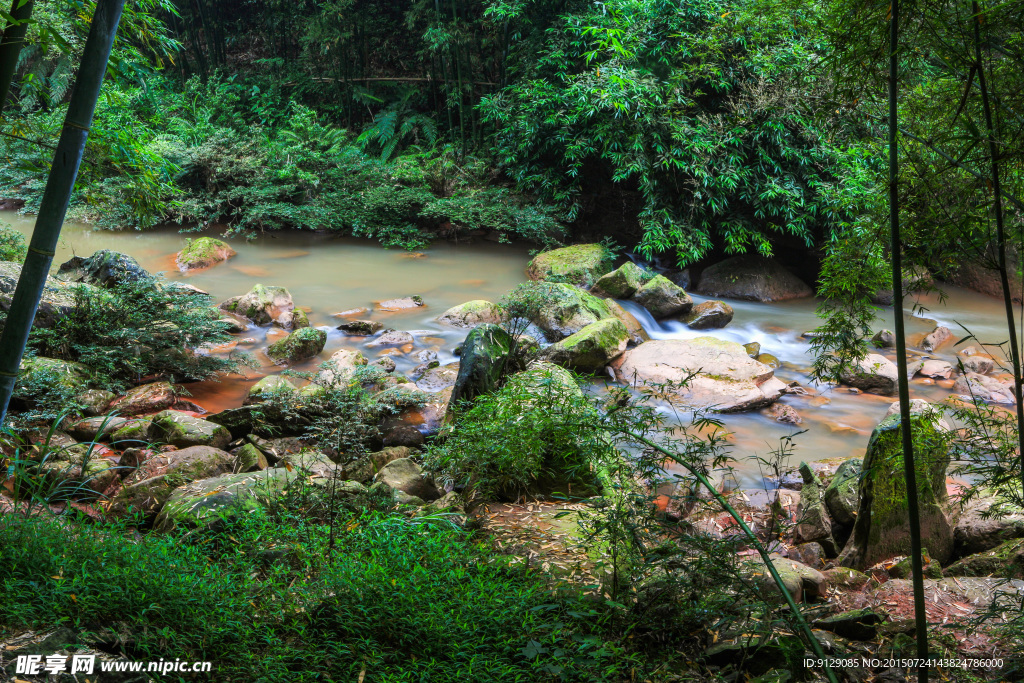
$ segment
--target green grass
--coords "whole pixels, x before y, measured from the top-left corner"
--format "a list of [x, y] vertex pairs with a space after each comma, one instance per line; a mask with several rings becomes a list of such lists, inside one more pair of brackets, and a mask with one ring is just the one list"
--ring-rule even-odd
[[[211, 661], [217, 681], [355, 681], [365, 669], [364, 681], [626, 681], [637, 661], [604, 634], [605, 608], [572, 595], [553, 595], [539, 577], [516, 568], [448, 523], [372, 513], [345, 513], [339, 523], [333, 562], [328, 561], [327, 529], [295, 519], [287, 525], [260, 513], [217, 536], [147, 535], [136, 541], [123, 525], [83, 525], [64, 518], [7, 516], [0, 518], [0, 633], [62, 626], [93, 633], [109, 628], [121, 635], [129, 660], [176, 658]], [[267, 562], [267, 549], [283, 549], [283, 559]]]

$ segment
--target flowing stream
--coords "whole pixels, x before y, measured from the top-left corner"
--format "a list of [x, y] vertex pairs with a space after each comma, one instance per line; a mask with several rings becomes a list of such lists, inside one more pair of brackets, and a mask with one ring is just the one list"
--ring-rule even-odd
[[[338, 313], [361, 308], [370, 310], [357, 316], [416, 333], [416, 350], [411, 354], [394, 356], [400, 373], [417, 365], [416, 351], [435, 350], [442, 365], [456, 360], [451, 352], [467, 331], [442, 326], [434, 319], [448, 308], [472, 299], [498, 300], [525, 277], [524, 270], [530, 257], [528, 247], [479, 241], [469, 244], [438, 243], [417, 254], [384, 249], [370, 241], [305, 232], [268, 233], [249, 242], [238, 239], [229, 242], [239, 254], [228, 262], [203, 271], [183, 275], [175, 267], [173, 257], [195, 233], [182, 234], [172, 227], [142, 232], [97, 231], [88, 225], [69, 223], [64, 226], [54, 266], [75, 255], [87, 256], [100, 249], [112, 249], [132, 255], [146, 269], [209, 291], [216, 303], [246, 292], [256, 283], [287, 286], [297, 306], [307, 311], [312, 325], [330, 330], [326, 347], [319, 358], [292, 368], [307, 371], [342, 347], [357, 349], [372, 359], [381, 353], [336, 330]], [[804, 418], [799, 426], [784, 424], [758, 412], [722, 415], [741, 485], [759, 487], [765, 472], [752, 456], [768, 456], [784, 436], [806, 430], [796, 438], [791, 463], [863, 455], [870, 433], [895, 398], [853, 393], [843, 387], [819, 386], [813, 396], [788, 395], [782, 398]], [[776, 356], [781, 363], [775, 374], [781, 379], [809, 385], [810, 345], [801, 334], [818, 326], [814, 298], [769, 304], [729, 300], [735, 311], [734, 321], [724, 329], [697, 332], [676, 321], [655, 321], [643, 308], [630, 302], [622, 302], [639, 320], [653, 339], [689, 338], [706, 334], [742, 343], [759, 342], [762, 351]], [[1002, 302], [989, 297], [949, 286], [945, 302], [932, 294], [918, 302], [926, 311], [906, 309], [908, 340], [912, 345], [937, 324], [947, 325], [959, 339], [967, 328], [985, 343], [999, 343], [1007, 339]], [[251, 328], [225, 347], [251, 350], [263, 368], [213, 381], [187, 384], [192, 400], [212, 412], [240, 405], [251, 385], [265, 374], [282, 371], [260, 351], [285, 333], [277, 329]], [[929, 380], [919, 377], [911, 380], [911, 396], [937, 401], [949, 396], [952, 380]], [[374, 312], [372, 302], [410, 295], [422, 296], [427, 306], [405, 313]], [[0, 219], [29, 236], [35, 219], [0, 211]], [[979, 344], [972, 341], [955, 348], [951, 342], [928, 356], [954, 362], [957, 348]], [[892, 327], [893, 309], [885, 308], [875, 328]], [[998, 349], [988, 348], [995, 357], [1003, 358]]]

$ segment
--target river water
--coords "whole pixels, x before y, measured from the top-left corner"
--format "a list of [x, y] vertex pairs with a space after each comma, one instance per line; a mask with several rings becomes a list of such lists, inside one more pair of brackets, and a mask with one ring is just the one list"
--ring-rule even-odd
[[[238, 255], [228, 262], [200, 272], [180, 274], [172, 258], [195, 233], [181, 234], [171, 227], [143, 232], [96, 231], [86, 224], [65, 224], [54, 265], [74, 255], [87, 256], [100, 249], [114, 249], [134, 256], [145, 269], [207, 290], [217, 302], [246, 292], [256, 283], [287, 286], [296, 304], [307, 311], [312, 325], [329, 329], [327, 346], [319, 358], [294, 368], [308, 370], [340, 348], [356, 348], [372, 359], [378, 353], [336, 330], [338, 313], [360, 308], [370, 309], [356, 317], [381, 320], [386, 326], [416, 332], [417, 350], [434, 350], [443, 364], [456, 361], [451, 351], [466, 332], [439, 325], [434, 319], [448, 308], [472, 299], [498, 300], [525, 277], [524, 270], [530, 256], [528, 247], [479, 241], [469, 244], [438, 243], [417, 254], [384, 249], [370, 241], [304, 232], [268, 233], [252, 241], [230, 240]], [[766, 471], [753, 457], [768, 455], [784, 437], [802, 430], [788, 459], [792, 463], [863, 455], [870, 433], [894, 399], [820, 386], [812, 397], [788, 395], [781, 400], [795, 408], [805, 421], [798, 426], [783, 424], [757, 412], [720, 416], [730, 433], [729, 443], [741, 484], [758, 487]], [[654, 339], [685, 338], [706, 334], [743, 343], [755, 341], [782, 362], [775, 374], [781, 379], [811, 385], [807, 374], [812, 361], [809, 344], [800, 334], [817, 326], [815, 299], [770, 303], [731, 301], [736, 317], [725, 329], [696, 332], [675, 321], [655, 321], [639, 306], [623, 301]], [[949, 286], [945, 302], [933, 294], [918, 302], [927, 311], [905, 311], [909, 341], [913, 343], [939, 323], [948, 326], [958, 338], [966, 327], [985, 343], [999, 343], [1007, 338], [1002, 303], [989, 297]], [[284, 332], [252, 328], [238, 337], [237, 348], [251, 351], [263, 367], [219, 380], [186, 385], [195, 402], [212, 412], [240, 405], [251, 385], [265, 374], [282, 371], [260, 351]], [[928, 380], [918, 377], [911, 381], [912, 396], [937, 401], [949, 396], [952, 380]], [[421, 295], [427, 307], [400, 314], [373, 311], [373, 302], [408, 295]], [[28, 236], [35, 219], [2, 211], [0, 218]], [[410, 370], [419, 360], [411, 354], [395, 356], [399, 372]], [[930, 356], [955, 362], [953, 344], [948, 344]], [[883, 309], [876, 329], [892, 326], [892, 308]], [[999, 359], [998, 349], [988, 349]]]

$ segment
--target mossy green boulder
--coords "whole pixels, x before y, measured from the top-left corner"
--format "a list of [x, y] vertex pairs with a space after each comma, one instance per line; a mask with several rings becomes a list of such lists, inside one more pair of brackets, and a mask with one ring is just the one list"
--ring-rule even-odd
[[692, 329], [716, 329], [724, 327], [732, 321], [734, 314], [733, 308], [723, 301], [709, 300], [693, 306], [688, 313], [683, 316], [682, 320]]
[[561, 283], [536, 283], [523, 286], [519, 291], [533, 302], [528, 308], [531, 321], [541, 329], [550, 341], [558, 341], [579, 331], [588, 325], [603, 319], [617, 317], [605, 301], [586, 292], [572, 285]]
[[459, 370], [449, 403], [449, 414], [453, 413], [452, 408], [464, 401], [470, 401], [478, 396], [495, 390], [509, 362], [513, 346], [513, 339], [502, 327], [492, 324], [484, 324], [470, 330], [463, 345]]
[[249, 390], [245, 399], [242, 405], [249, 405], [264, 401], [269, 395], [277, 393], [295, 391], [296, 387], [287, 377], [280, 375], [267, 375], [254, 384]]
[[185, 448], [193, 446], [207, 446], [218, 449], [223, 449], [232, 441], [230, 431], [222, 425], [178, 411], [166, 410], [155, 415], [148, 429], [148, 436], [151, 441], [166, 443], [179, 448]]
[[281, 498], [296, 481], [305, 478], [305, 474], [283, 468], [273, 468], [255, 472], [230, 474], [195, 481], [174, 490], [162, 508], [154, 523], [155, 531], [168, 532], [180, 527], [187, 528], [209, 527], [215, 529], [222, 527], [225, 522], [252, 511], [272, 504]]
[[674, 315], [686, 314], [693, 307], [693, 300], [682, 288], [661, 275], [657, 275], [648, 281], [635, 292], [632, 299], [643, 306], [656, 318], [663, 318]]
[[327, 336], [325, 331], [310, 327], [297, 330], [267, 348], [266, 354], [276, 362], [296, 362], [314, 357], [320, 353], [326, 344]]
[[294, 303], [290, 293], [285, 287], [256, 284], [251, 290], [244, 295], [232, 298], [220, 304], [219, 308], [244, 317], [259, 325], [275, 324], [286, 329], [290, 329], [293, 323], [294, 311]]
[[859, 505], [859, 487], [863, 461], [855, 458], [842, 462], [824, 492], [824, 500], [831, 518], [840, 525], [849, 528], [855, 523]]
[[965, 557], [952, 564], [943, 571], [944, 575], [948, 577], [981, 577], [990, 576], [1014, 579], [1024, 579], [1024, 539], [1013, 539], [1005, 542], [993, 549]]
[[57, 387], [70, 391], [79, 390], [84, 390], [91, 376], [91, 372], [87, 366], [76, 362], [43, 357], [23, 358], [21, 365], [21, 371], [18, 382], [19, 386], [24, 386], [30, 384], [44, 385], [52, 388]]
[[219, 449], [206, 446], [193, 446], [188, 448], [150, 455], [125, 479], [122, 489], [114, 496], [108, 511], [112, 514], [140, 513], [150, 519], [159, 512], [177, 488], [198, 480], [204, 480], [231, 472], [235, 460], [230, 454]]
[[591, 291], [594, 295], [619, 299], [629, 299], [647, 282], [652, 279], [653, 274], [645, 270], [633, 262], [628, 261], [617, 269], [600, 277], [595, 283]]
[[[859, 507], [852, 534], [838, 560], [841, 565], [861, 569], [893, 557], [911, 554], [906, 485], [901, 440], [901, 423], [899, 414], [884, 419], [875, 429], [870, 437], [860, 476]], [[947, 516], [948, 496], [946, 485], [946, 472], [950, 460], [948, 435], [930, 416], [914, 415], [911, 419], [922, 546], [941, 564], [947, 563], [953, 551], [953, 526]]]
[[602, 370], [606, 365], [624, 352], [631, 337], [622, 322], [615, 318], [608, 318], [588, 325], [576, 333], [544, 349], [541, 353], [541, 357], [555, 364], [585, 373], [596, 373]]
[[207, 268], [223, 262], [237, 254], [225, 241], [205, 236], [189, 240], [186, 247], [176, 254], [176, 264], [180, 270], [185, 271]]
[[548, 280], [589, 286], [599, 278], [612, 270], [613, 256], [607, 248], [600, 244], [582, 244], [556, 249], [538, 254], [527, 267], [526, 274], [532, 280]]

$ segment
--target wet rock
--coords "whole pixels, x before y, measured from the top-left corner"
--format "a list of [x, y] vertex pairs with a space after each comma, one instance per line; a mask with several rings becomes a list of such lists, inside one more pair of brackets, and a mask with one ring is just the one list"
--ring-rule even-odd
[[414, 336], [408, 332], [389, 329], [384, 331], [381, 335], [375, 338], [365, 345], [369, 348], [376, 348], [388, 346], [401, 346], [414, 343]]
[[871, 641], [877, 636], [877, 625], [881, 623], [884, 619], [869, 608], [855, 610], [851, 610], [819, 619], [812, 624], [817, 628], [831, 632], [844, 638], [860, 641]]
[[947, 342], [953, 339], [952, 332], [947, 328], [942, 326], [938, 326], [925, 336], [921, 343], [921, 348], [930, 352], [940, 347]]
[[1012, 384], [1000, 382], [994, 378], [979, 374], [969, 372], [956, 378], [952, 388], [953, 392], [962, 396], [967, 400], [979, 400], [989, 402], [1007, 404], [1015, 403]]
[[[621, 306], [618, 302], [613, 299], [604, 299], [605, 305], [612, 315], [620, 321], [624, 325], [631, 340], [634, 344], [639, 344], [650, 340], [650, 336], [643, 328], [642, 324], [638, 321], [634, 315]], [[524, 348], [522, 340], [519, 347]], [[533, 340], [535, 344], [537, 340]]]
[[68, 427], [68, 433], [77, 440], [82, 441], [104, 440], [108, 438], [121, 427], [128, 423], [129, 419], [115, 416], [104, 416], [84, 419], [77, 422]]
[[654, 340], [627, 351], [613, 364], [618, 380], [630, 384], [638, 382], [653, 384], [679, 383], [693, 372], [697, 373], [685, 387], [679, 386], [670, 390], [668, 394], [685, 406], [711, 406], [718, 412], [734, 412], [759, 408], [771, 404], [779, 398], [786, 385], [775, 377], [772, 369], [749, 357], [740, 344], [709, 337], [698, 337], [693, 339]]
[[939, 379], [948, 379], [953, 373], [953, 368], [951, 364], [945, 361], [930, 359], [923, 362], [917, 373], [925, 377], [929, 377]]
[[374, 482], [382, 482], [392, 488], [417, 497], [425, 501], [431, 501], [440, 498], [440, 494], [431, 482], [424, 475], [419, 465], [407, 458], [389, 461], [374, 477]]
[[771, 259], [749, 254], [729, 258], [711, 266], [703, 271], [697, 291], [702, 295], [768, 302], [813, 296], [814, 291], [779, 263]]
[[158, 513], [171, 496], [173, 491], [182, 485], [199, 480], [203, 480], [230, 472], [233, 466], [233, 459], [230, 454], [216, 448], [205, 446], [195, 446], [153, 455], [147, 459], [125, 480], [122, 488], [113, 498], [109, 511], [113, 514], [140, 513], [149, 518]]
[[375, 334], [384, 328], [383, 324], [379, 322], [367, 320], [348, 320], [337, 326], [337, 329], [347, 333], [347, 334], [357, 336], [369, 336]]
[[174, 387], [168, 382], [156, 382], [151, 384], [142, 385], [131, 390], [122, 397], [114, 401], [109, 407], [109, 411], [115, 411], [120, 415], [134, 415], [158, 412], [172, 406], [177, 399]]
[[876, 333], [872, 338], [873, 345], [877, 348], [895, 348], [896, 344], [895, 336], [893, 332], [887, 329], [883, 329]]
[[459, 364], [450, 364], [445, 366], [435, 367], [424, 372], [420, 378], [416, 380], [416, 386], [421, 390], [433, 393], [442, 391], [447, 388], [454, 386], [458, 378]]
[[591, 285], [599, 278], [612, 270], [612, 254], [602, 244], [583, 244], [547, 251], [537, 255], [527, 266], [526, 274], [530, 280], [549, 280], [580, 285]]
[[430, 370], [439, 367], [439, 362], [435, 360], [425, 362], [421, 363], [414, 367], [408, 374], [409, 379], [415, 382], [421, 378]]
[[[935, 423], [941, 430], [948, 430], [950, 425], [941, 419], [941, 410], [927, 400], [914, 398], [910, 402], [910, 414], [913, 415], [923, 416], [935, 421]], [[888, 407], [883, 419], [900, 413], [900, 404], [897, 400]]]
[[57, 501], [64, 499], [93, 499], [103, 492], [117, 479], [118, 469], [111, 461], [101, 456], [100, 447], [78, 444], [78, 445], [50, 452], [48, 457], [35, 466], [36, 472], [50, 480], [50, 484], [53, 488], [50, 493], [51, 499]]
[[151, 275], [141, 267], [135, 259], [125, 254], [110, 250], [101, 250], [86, 258], [74, 257], [60, 266], [56, 277], [67, 282], [84, 283], [109, 288], [125, 283], [151, 279]]
[[[240, 334], [249, 329], [249, 325], [240, 318], [229, 315], [226, 315], [218, 319], [217, 322], [223, 324], [225, 328], [229, 333], [236, 334]], [[218, 310], [218, 314], [223, 316], [223, 313]]]
[[[345, 349], [341, 349], [333, 354], [329, 360], [321, 364], [314, 381], [320, 385], [329, 386], [348, 381], [358, 368], [366, 366], [368, 362], [366, 357], [361, 352]], [[394, 370], [395, 364], [392, 359], [386, 357], [378, 360], [377, 364], [383, 366], [384, 362], [390, 362], [391, 369], [386, 371], [390, 372]]]
[[[860, 569], [893, 557], [910, 554], [910, 547], [900, 423], [898, 414], [884, 419], [871, 434], [862, 468], [859, 509], [852, 534], [839, 558], [839, 564]], [[911, 417], [918, 495], [922, 544], [940, 564], [947, 563], [953, 551], [953, 527], [946, 515], [948, 497], [945, 479], [950, 455], [940, 429], [929, 416], [917, 415]]]
[[633, 296], [632, 300], [642, 305], [656, 318], [661, 318], [688, 313], [693, 306], [693, 300], [685, 291], [660, 274], [651, 279], [638, 289]]
[[413, 357], [417, 360], [424, 363], [426, 362], [438, 360], [438, 355], [436, 351], [429, 349], [425, 349], [414, 354]]
[[[959, 259], [957, 264], [944, 274], [945, 279], [952, 284], [1003, 300], [1003, 291], [999, 270], [989, 267], [998, 262], [996, 244], [994, 240], [987, 245], [985, 256], [978, 258]], [[1011, 246], [1006, 253], [1010, 295], [1014, 302], [1022, 304], [1022, 280], [1019, 274], [1020, 262], [1018, 250]]]
[[389, 356], [383, 356], [373, 361], [372, 364], [381, 367], [386, 373], [394, 372], [397, 366], [393, 358]]
[[694, 282], [693, 274], [689, 268], [685, 269], [665, 272], [664, 275], [672, 282], [685, 290], [689, 290], [693, 286]]
[[624, 325], [617, 319], [605, 319], [586, 326], [578, 332], [542, 350], [539, 356], [546, 361], [584, 373], [596, 373], [601, 371], [606, 365], [625, 351], [629, 341], [629, 335]]
[[134, 442], [143, 444], [148, 443], [148, 436], [151, 419], [147, 418], [136, 418], [128, 420], [120, 425], [111, 435], [111, 441], [118, 447], [124, 447]]
[[773, 369], [779, 368], [781, 364], [778, 358], [772, 354], [763, 352], [756, 355], [756, 360], [764, 364]]
[[981, 375], [986, 375], [994, 371], [997, 366], [995, 360], [986, 356], [976, 355], [961, 357], [959, 361], [963, 368], [964, 372], [975, 373]]
[[857, 457], [843, 462], [839, 467], [823, 494], [823, 498], [831, 518], [838, 524], [849, 529], [855, 523], [859, 508], [859, 494], [860, 476], [862, 471], [863, 461]]
[[897, 381], [898, 373], [897, 366], [886, 358], [878, 354], [868, 354], [865, 358], [859, 361], [855, 368], [849, 369], [839, 376], [842, 383], [867, 392], [884, 395], [894, 395], [897, 390]]
[[761, 346], [759, 342], [750, 342], [742, 345], [749, 356], [756, 359], [756, 358], [760, 353]]
[[149, 440], [170, 444], [182, 449], [193, 446], [207, 446], [217, 449], [224, 449], [231, 441], [230, 432], [223, 426], [206, 420], [183, 413], [171, 410], [165, 410], [154, 416], [148, 431]]
[[969, 555], [946, 567], [943, 574], [948, 577], [980, 577], [991, 576], [1018, 579], [1024, 579], [1024, 538], [1009, 540], [993, 548], [980, 553]]
[[730, 323], [734, 315], [732, 307], [725, 302], [712, 300], [697, 304], [681, 319], [692, 329], [716, 329], [724, 327]]
[[803, 481], [800, 504], [796, 516], [795, 537], [800, 543], [818, 542], [829, 556], [834, 556], [838, 548], [833, 536], [832, 523], [827, 511], [823, 498], [823, 486], [820, 480], [807, 463], [802, 462], [799, 468]]
[[180, 271], [187, 271], [212, 267], [229, 259], [238, 253], [222, 240], [204, 236], [193, 240], [188, 240], [186, 247], [176, 254], [175, 261]]
[[257, 284], [247, 293], [238, 298], [231, 299], [221, 304], [220, 308], [241, 316], [261, 326], [273, 324], [286, 329], [291, 329], [294, 315], [294, 303], [290, 293], [285, 287]]
[[791, 406], [779, 403], [775, 403], [762, 411], [762, 413], [778, 422], [795, 425], [803, 422], [803, 419], [795, 409]]
[[648, 281], [652, 278], [652, 274], [630, 260], [617, 269], [598, 278], [590, 292], [596, 296], [618, 299], [629, 299]]
[[306, 312], [301, 309], [297, 308], [293, 310], [292, 323], [291, 330], [298, 330], [311, 327], [311, 325]]
[[78, 402], [83, 406], [83, 413], [87, 416], [99, 416], [105, 414], [107, 408], [116, 397], [113, 392], [105, 390], [91, 389], [81, 393], [76, 397]]
[[412, 310], [426, 306], [421, 296], [407, 296], [383, 301], [375, 302], [376, 309], [383, 312], [398, 312]]
[[264, 401], [272, 394], [286, 392], [295, 391], [296, 387], [287, 377], [280, 375], [266, 375], [250, 388], [242, 405], [250, 405]]
[[492, 391], [496, 389], [511, 355], [513, 340], [505, 330], [496, 325], [484, 324], [471, 330], [464, 341], [458, 375], [452, 393], [448, 411], [462, 401], [472, 401], [475, 397]]
[[486, 323], [493, 324], [501, 324], [505, 318], [505, 311], [501, 306], [485, 300], [474, 300], [453, 307], [444, 312], [438, 319], [440, 323], [454, 327], [467, 328]]
[[293, 332], [286, 337], [269, 346], [266, 351], [267, 355], [276, 362], [296, 362], [314, 357], [320, 353], [326, 344], [327, 337], [326, 332], [315, 328], [303, 328]]

